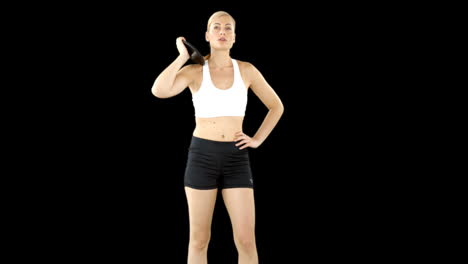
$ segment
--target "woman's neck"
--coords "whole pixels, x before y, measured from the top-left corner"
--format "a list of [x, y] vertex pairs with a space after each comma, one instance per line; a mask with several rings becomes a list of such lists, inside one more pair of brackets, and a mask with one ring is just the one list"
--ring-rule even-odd
[[210, 54], [209, 60], [210, 64], [211, 67], [220, 68], [227, 67], [231, 66], [231, 58], [228, 51], [216, 51], [212, 50]]

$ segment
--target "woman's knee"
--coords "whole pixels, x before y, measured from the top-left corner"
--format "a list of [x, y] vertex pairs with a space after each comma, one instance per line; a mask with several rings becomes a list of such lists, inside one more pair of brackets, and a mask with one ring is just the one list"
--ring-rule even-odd
[[247, 234], [249, 235], [238, 235], [235, 240], [236, 240], [237, 244], [238, 248], [239, 246], [241, 250], [247, 251], [251, 251], [256, 249], [256, 245], [255, 236], [253, 235]]
[[191, 231], [190, 234], [190, 245], [192, 248], [199, 249], [203, 249], [207, 248], [208, 244], [210, 240], [210, 232], [202, 231]]

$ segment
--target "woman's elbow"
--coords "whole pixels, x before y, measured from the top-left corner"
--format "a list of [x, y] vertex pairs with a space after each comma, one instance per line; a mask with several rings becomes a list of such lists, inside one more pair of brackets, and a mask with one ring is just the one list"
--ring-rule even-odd
[[268, 109], [271, 110], [280, 114], [281, 115], [282, 115], [284, 111], [284, 107], [282, 103], [280, 102], [277, 103], [270, 108]]
[[283, 104], [281, 104], [278, 106], [278, 110], [281, 116], [284, 112], [284, 108]]
[[274, 108], [278, 109], [278, 111], [282, 114], [284, 111], [284, 106], [282, 102], [280, 100], [276, 105], [276, 107]]
[[152, 94], [156, 97], [162, 99], [170, 97], [171, 96], [169, 96], [166, 94], [161, 92], [159, 88], [158, 90], [156, 87], [153, 87], [151, 90]]

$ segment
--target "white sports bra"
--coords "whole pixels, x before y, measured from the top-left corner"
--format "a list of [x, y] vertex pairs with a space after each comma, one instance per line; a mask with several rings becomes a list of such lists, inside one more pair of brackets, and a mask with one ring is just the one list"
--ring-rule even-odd
[[234, 71], [234, 79], [233, 84], [229, 89], [223, 90], [215, 87], [212, 81], [208, 65], [208, 61], [206, 61], [203, 67], [203, 77], [201, 85], [198, 91], [192, 94], [192, 99], [195, 111], [195, 116], [203, 118], [226, 116], [244, 116], [247, 103], [247, 89], [242, 79], [237, 61], [231, 58]]

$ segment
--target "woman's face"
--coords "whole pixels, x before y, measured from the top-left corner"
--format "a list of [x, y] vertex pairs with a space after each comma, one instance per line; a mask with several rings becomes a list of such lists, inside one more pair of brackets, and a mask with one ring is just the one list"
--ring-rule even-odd
[[212, 48], [219, 49], [228, 49], [232, 48], [233, 44], [235, 41], [234, 22], [230, 16], [221, 16], [214, 18], [212, 22], [209, 27], [209, 31], [206, 34], [206, 39], [210, 44]]

